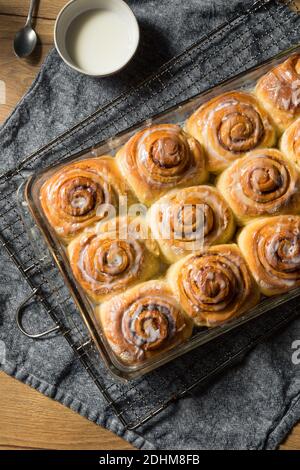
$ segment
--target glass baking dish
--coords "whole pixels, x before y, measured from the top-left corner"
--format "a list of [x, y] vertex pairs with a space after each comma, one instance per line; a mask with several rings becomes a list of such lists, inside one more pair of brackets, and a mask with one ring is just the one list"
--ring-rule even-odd
[[[166, 123], [182, 124], [201, 104], [222, 93], [233, 90], [251, 90], [258, 79], [273, 67], [287, 58], [293, 53], [300, 53], [300, 47], [297, 46], [281, 53], [270, 60], [214, 87], [137, 125], [107, 141], [102, 142], [79, 153], [73, 154], [62, 162], [47, 168], [36, 174], [32, 175], [20, 189], [18, 198], [20, 203], [21, 210], [24, 216], [24, 205], [29, 211], [34, 225], [42, 235], [77, 305], [91, 337], [110, 371], [119, 377], [127, 380], [139, 377], [149, 372], [195, 348], [255, 318], [300, 294], [299, 287], [283, 295], [262, 299], [258, 305], [239, 317], [213, 328], [194, 328], [193, 336], [174, 349], [169, 350], [143, 363], [131, 365], [122, 363], [113, 352], [102, 331], [101, 326], [96, 320], [94, 314], [94, 306], [72, 274], [65, 247], [59, 240], [44, 215], [39, 198], [40, 190], [44, 182], [59, 168], [69, 163], [89, 158], [108, 154], [114, 156], [133, 134], [142, 129], [153, 124]], [[35, 237], [33, 244], [38, 243]]]

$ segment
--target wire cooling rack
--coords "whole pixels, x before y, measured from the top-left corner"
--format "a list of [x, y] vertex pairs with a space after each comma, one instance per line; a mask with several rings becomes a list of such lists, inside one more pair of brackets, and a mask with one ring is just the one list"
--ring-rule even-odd
[[[182, 53], [165, 64], [155, 74], [114, 99], [81, 122], [20, 162], [15, 167], [6, 169], [0, 176], [0, 244], [19, 270], [30, 289], [30, 294], [19, 307], [17, 312], [18, 326], [25, 335], [37, 339], [56, 332], [63, 335], [93, 380], [111, 409], [126, 429], [133, 430], [145, 423], [176, 401], [192, 393], [195, 388], [202, 385], [238, 360], [258, 343], [288, 322], [297, 314], [294, 310], [272, 314], [272, 321], [265, 320], [269, 314], [256, 321], [257, 328], [250, 328], [248, 324], [243, 326], [243, 337], [236, 331], [210, 343], [137, 380], [125, 383], [107, 374], [98, 353], [91, 341], [69, 293], [54, 263], [26, 213], [26, 209], [19, 211], [17, 205], [17, 191], [31, 172], [68, 157], [72, 154], [98, 145], [104, 140], [134, 124], [209, 87], [216, 78], [220, 81], [260, 61], [261, 55], [268, 51], [271, 57], [274, 44], [272, 30], [280, 28], [285, 38], [283, 27], [287, 22], [289, 30], [299, 31], [299, 17], [296, 3], [292, 0], [281, 2], [274, 0], [258, 0], [245, 12], [228, 20]], [[54, 324], [45, 331], [38, 333], [27, 333], [22, 324], [22, 316], [32, 299], [45, 311]], [[257, 51], [251, 63], [246, 59], [250, 47]], [[32, 249], [29, 231], [35, 238], [35, 250]], [[276, 40], [276, 48], [281, 47]], [[222, 54], [222, 49], [226, 49], [226, 54]], [[288, 7], [293, 8], [293, 15]], [[222, 340], [222, 347], [217, 345]]]

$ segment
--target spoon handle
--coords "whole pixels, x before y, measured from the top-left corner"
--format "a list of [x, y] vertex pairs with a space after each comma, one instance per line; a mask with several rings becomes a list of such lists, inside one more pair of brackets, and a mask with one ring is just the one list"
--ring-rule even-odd
[[36, 5], [38, 0], [30, 0], [30, 3], [29, 10], [27, 18], [26, 25], [31, 25], [32, 21], [33, 14], [35, 10]]

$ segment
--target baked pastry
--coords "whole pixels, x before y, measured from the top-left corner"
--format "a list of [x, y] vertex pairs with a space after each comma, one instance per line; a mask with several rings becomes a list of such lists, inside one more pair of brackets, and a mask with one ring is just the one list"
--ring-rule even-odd
[[260, 296], [258, 288], [237, 245], [232, 244], [209, 247], [198, 253], [189, 255], [171, 266], [168, 271], [167, 278], [177, 299], [187, 313], [198, 326], [216, 326], [232, 318], [237, 317], [257, 304]]
[[188, 186], [195, 184], [200, 184], [207, 180], [208, 176], [204, 154], [201, 146], [196, 140], [181, 129], [178, 125], [170, 124], [160, 124], [142, 130], [133, 136], [117, 154], [117, 159], [121, 172], [135, 194], [140, 201], [149, 206], [157, 199], [172, 188]]
[[257, 217], [268, 216], [287, 213], [291, 214], [300, 213], [300, 174], [293, 165], [285, 158], [281, 152], [275, 149], [260, 149], [249, 153], [244, 157], [236, 161], [220, 175], [217, 183], [217, 187], [233, 211], [240, 225], [242, 225]]
[[120, 196], [126, 196], [131, 198], [129, 191], [119, 172], [114, 159], [108, 156], [104, 156], [97, 158], [83, 160], [63, 166], [50, 177], [43, 185], [40, 192], [40, 201], [44, 212], [50, 224], [60, 238], [67, 242], [88, 226], [102, 219], [107, 216], [107, 211], [112, 212], [117, 209]]
[[265, 108], [272, 116], [280, 131], [283, 132], [300, 114], [299, 86], [300, 82], [300, 55], [296, 54], [291, 56], [285, 61], [274, 68], [269, 72], [260, 78], [256, 86], [256, 93], [257, 97]]
[[75, 278], [93, 301], [98, 302], [105, 300], [115, 294], [157, 275], [160, 269], [160, 264], [158, 253], [154, 253], [153, 244], [137, 232], [137, 226], [141, 224], [138, 219], [132, 220], [128, 217], [122, 217], [104, 222], [84, 231], [68, 245], [68, 252], [71, 268]]
[[257, 219], [246, 226], [241, 232], [238, 237], [238, 244], [262, 293], [268, 296], [279, 294], [287, 292], [296, 287], [300, 286], [300, 216], [283, 215], [270, 218]]
[[219, 173], [229, 166], [230, 163], [243, 156], [248, 152], [257, 148], [266, 147], [272, 147], [276, 141], [276, 132], [269, 117], [254, 95], [240, 91], [233, 91], [222, 94], [203, 104], [186, 122], [186, 130], [203, 144], [207, 155], [207, 164], [209, 172]]
[[280, 149], [291, 162], [295, 164], [298, 170], [300, 171], [300, 118], [293, 123], [289, 126], [283, 134], [280, 140]]
[[171, 289], [165, 281], [149, 281], [136, 286], [104, 303], [96, 311], [96, 315], [99, 319], [105, 336], [113, 351], [122, 362], [129, 364], [136, 364], [150, 359], [178, 345], [191, 336], [192, 330], [192, 323], [183, 311], [173, 295]]
[[157, 240], [164, 258], [168, 263], [172, 263], [189, 254], [202, 248], [204, 246], [225, 243], [231, 239], [235, 230], [235, 223], [233, 213], [224, 199], [215, 187], [207, 185], [179, 189], [171, 191], [157, 201], [149, 210], [147, 216], [147, 221], [152, 231], [153, 237]]

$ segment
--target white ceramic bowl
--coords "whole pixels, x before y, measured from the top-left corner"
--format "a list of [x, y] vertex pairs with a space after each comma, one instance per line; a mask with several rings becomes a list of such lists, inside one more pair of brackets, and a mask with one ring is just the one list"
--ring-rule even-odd
[[[66, 64], [75, 70], [84, 74], [97, 77], [107, 76], [117, 72], [127, 65], [134, 55], [137, 49], [139, 42], [139, 27], [135, 16], [127, 4], [122, 0], [72, 0], [61, 10], [56, 20], [54, 32], [54, 40], [57, 51]], [[86, 69], [79, 64], [74, 58], [71, 53], [73, 44], [68, 44], [72, 39], [72, 35], [68, 34], [70, 26], [80, 15], [97, 10], [102, 10], [111, 12], [118, 15], [124, 27], [128, 39], [122, 47], [123, 49], [119, 51], [120, 45], [118, 45], [118, 51], [111, 50], [116, 45], [111, 41], [107, 40], [105, 47], [113, 53], [118, 52], [118, 57], [114, 62], [113, 66], [108, 65], [108, 63], [99, 64], [91, 70]]]

